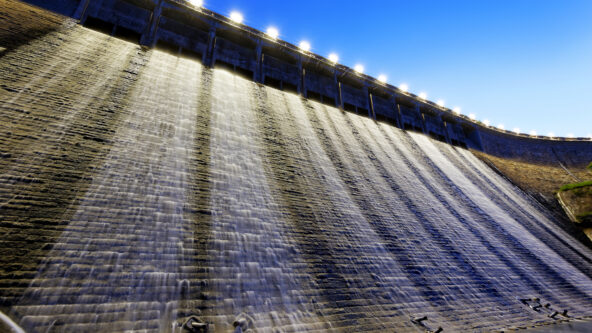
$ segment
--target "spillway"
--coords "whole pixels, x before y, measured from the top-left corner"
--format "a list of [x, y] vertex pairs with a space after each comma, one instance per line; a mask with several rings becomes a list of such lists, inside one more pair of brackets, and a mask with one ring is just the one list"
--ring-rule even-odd
[[592, 252], [564, 230], [548, 210], [480, 161], [469, 151], [262, 85], [221, 70], [202, 66], [200, 62], [137, 46], [66, 22], [51, 32], [0, 55], [0, 217], [4, 234], [0, 270], [0, 309], [29, 332], [189, 332], [182, 324], [192, 317], [213, 332], [377, 331], [490, 331], [553, 323], [559, 319], [592, 317]]

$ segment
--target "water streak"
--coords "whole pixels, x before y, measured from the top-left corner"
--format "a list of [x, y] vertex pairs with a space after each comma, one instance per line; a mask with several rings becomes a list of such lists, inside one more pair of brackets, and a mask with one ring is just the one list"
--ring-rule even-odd
[[[173, 330], [176, 326], [176, 308], [181, 296], [183, 276], [181, 267], [191, 266], [190, 259], [184, 257], [184, 247], [192, 248], [192, 223], [184, 217], [184, 207], [190, 195], [186, 190], [193, 176], [188, 172], [196, 117], [197, 93], [201, 66], [155, 51], [149, 60], [149, 65], [129, 99], [128, 114], [113, 137], [114, 143], [103, 165], [94, 177], [92, 185], [80, 203], [72, 219], [48, 255], [40, 271], [20, 303], [12, 308], [21, 318], [21, 325], [32, 331], [42, 331], [51, 327], [54, 331], [87, 330], [108, 331], [139, 329], [157, 329], [164, 332]], [[61, 328], [64, 323], [77, 325]]]
[[263, 142], [256, 126], [255, 116], [250, 95], [257, 86], [251, 82], [235, 77], [224, 71], [215, 71], [213, 86], [210, 152], [211, 156], [210, 172], [212, 176], [211, 201], [213, 238], [210, 245], [211, 266], [214, 283], [212, 287], [215, 298], [223, 304], [217, 313], [216, 330], [227, 331], [234, 322], [243, 322], [243, 329], [254, 329], [258, 331], [282, 330], [297, 331], [300, 326], [308, 322], [320, 322], [307, 306], [308, 300], [303, 286], [298, 283], [300, 273], [292, 269], [292, 265], [300, 260], [299, 250], [284, 234], [283, 229], [287, 228], [281, 216], [281, 208], [271, 194], [269, 180], [265, 174], [262, 152]]

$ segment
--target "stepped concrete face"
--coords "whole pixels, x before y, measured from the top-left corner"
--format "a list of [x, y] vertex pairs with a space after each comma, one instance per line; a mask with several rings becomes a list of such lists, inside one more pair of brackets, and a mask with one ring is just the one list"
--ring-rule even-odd
[[488, 331], [548, 324], [592, 315], [592, 251], [571, 236], [546, 208], [501, 177], [467, 150], [282, 91], [266, 87], [222, 69], [212, 69], [195, 60], [145, 48], [77, 25], [75, 21], [11, 0], [0, 0], [0, 23], [0, 155], [0, 310], [29, 332], [159, 332], [426, 331]]

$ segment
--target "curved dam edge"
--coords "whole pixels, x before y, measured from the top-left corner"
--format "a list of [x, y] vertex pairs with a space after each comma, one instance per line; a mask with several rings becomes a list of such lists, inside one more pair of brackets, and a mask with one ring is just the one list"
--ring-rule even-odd
[[105, 0], [101, 1], [75, 0], [44, 1], [38, 0], [25, 1], [76, 19], [82, 24], [115, 36], [199, 60], [206, 66], [230, 69], [238, 74], [278, 89], [296, 92], [307, 98], [388, 123], [402, 129], [421, 132], [437, 140], [458, 146], [474, 149], [491, 155], [529, 163], [545, 165], [562, 165], [566, 167], [584, 167], [592, 161], [592, 138], [550, 138], [542, 136], [532, 136], [494, 128], [460, 115], [391, 86], [380, 84], [374, 78], [360, 74], [353, 74], [353, 70], [341, 65], [331, 65], [325, 58], [308, 53], [303, 57], [296, 46], [283, 41], [269, 41], [262, 32], [249, 27], [232, 25], [225, 17], [205, 9], [195, 9], [182, 1], [170, 0]]

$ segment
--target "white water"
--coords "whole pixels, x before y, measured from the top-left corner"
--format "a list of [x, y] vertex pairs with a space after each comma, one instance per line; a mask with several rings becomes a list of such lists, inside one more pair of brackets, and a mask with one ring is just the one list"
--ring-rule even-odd
[[[491, 201], [476, 185], [472, 183], [436, 148], [435, 144], [423, 135], [411, 134], [413, 138], [430, 159], [432, 159], [449, 178], [454, 179], [456, 185], [473, 200], [479, 203], [480, 207], [490, 216], [502, 226], [508, 232], [523, 243], [525, 247], [530, 249], [541, 261], [544, 261], [566, 279], [576, 285], [586, 286], [589, 278], [583, 275], [574, 267], [568, 263], [539, 239], [535, 237], [532, 233], [515, 220], [505, 211]], [[587, 285], [587, 292], [592, 291], [592, 285]], [[544, 252], [544, 257], [540, 255]]]
[[[592, 252], [559, 228], [544, 209], [483, 164], [469, 152], [354, 115], [247, 81], [224, 71], [204, 69], [199, 63], [156, 52], [135, 54], [137, 80], [117, 111], [122, 113], [106, 145], [110, 151], [95, 167], [89, 189], [71, 204], [72, 211], [64, 215], [67, 224], [20, 301], [12, 307], [11, 316], [31, 332], [64, 332], [181, 331], [177, 323], [193, 314], [209, 324], [214, 332], [232, 332], [235, 320], [243, 330], [262, 332], [289, 331], [404, 331], [443, 328], [448, 331], [492, 330], [552, 321], [544, 311], [535, 312], [517, 299], [539, 297], [557, 310], [567, 309], [576, 316], [592, 316], [592, 270], [588, 268]], [[58, 147], [71, 122], [83, 117], [110, 92], [105, 87], [126, 67], [126, 55], [136, 50], [128, 44], [116, 53], [98, 53], [96, 63], [111, 61], [111, 67], [97, 70], [97, 80], [85, 80], [85, 91], [72, 90], [61, 82], [80, 66], [74, 48], [56, 45], [73, 62], [57, 62], [19, 82], [31, 93], [18, 93], [2, 103], [3, 117], [15, 126], [26, 125], [26, 116], [8, 111], [13, 107], [34, 107], [61, 93], [77, 106], [65, 114], [55, 108], [55, 122], [44, 126], [50, 133], [26, 146], [4, 173], [35, 177], [36, 169], [23, 163], [45, 164], [46, 158], [31, 151], [49, 152]], [[198, 194], [206, 194], [208, 218], [194, 216], [192, 209]], [[5, 176], [6, 189], [15, 195], [29, 189]], [[91, 50], [95, 44], [87, 34], [73, 33], [67, 38], [78, 39]], [[411, 323], [410, 318], [427, 315], [426, 328]], [[56, 78], [47, 77], [51, 71], [62, 73]], [[209, 185], [199, 188], [195, 186], [198, 180]], [[207, 148], [200, 140], [208, 136]]]
[[[181, 296], [182, 267], [191, 266], [190, 258], [184, 258], [184, 247], [192, 248], [192, 223], [184, 217], [184, 206], [187, 201], [187, 187], [193, 177], [188, 171], [193, 142], [200, 68], [188, 61], [154, 51], [150, 59], [150, 65], [141, 76], [137, 88], [130, 97], [126, 117], [115, 135], [111, 151], [93, 178], [93, 183], [82, 200], [70, 222], [51, 251], [20, 305], [12, 308], [21, 318], [21, 325], [28, 329], [38, 330], [37, 326], [54, 326], [53, 331], [71, 331], [74, 327], [60, 328], [59, 323], [78, 323], [75, 328], [82, 331], [92, 330], [107, 331], [157, 328], [160, 332], [172, 331], [175, 326], [177, 305]], [[103, 323], [107, 317], [111, 322]]]
[[263, 142], [256, 126], [256, 117], [250, 94], [255, 87], [254, 83], [236, 77], [225, 71], [215, 71], [212, 96], [210, 152], [211, 158], [211, 180], [212, 240], [208, 250], [212, 266], [213, 293], [217, 301], [223, 304], [220, 308], [221, 313], [217, 313], [216, 331], [228, 331], [235, 320], [242, 318], [249, 322], [246, 327], [260, 331], [284, 330], [297, 331], [302, 323], [317, 323], [319, 329], [326, 328], [308, 305], [310, 295], [303, 290], [307, 287], [299, 284], [301, 273], [294, 270], [292, 265], [299, 261], [299, 250], [283, 232], [287, 224], [281, 217], [281, 208], [270, 193], [270, 185], [265, 173], [262, 151]]

